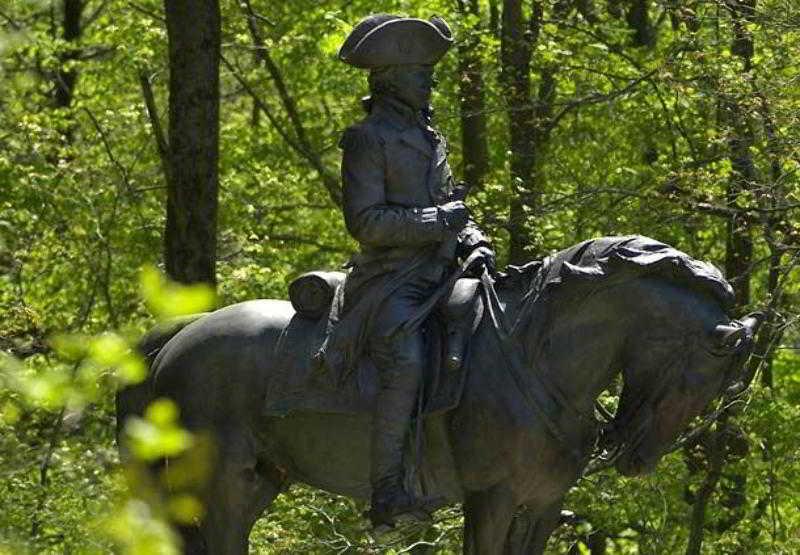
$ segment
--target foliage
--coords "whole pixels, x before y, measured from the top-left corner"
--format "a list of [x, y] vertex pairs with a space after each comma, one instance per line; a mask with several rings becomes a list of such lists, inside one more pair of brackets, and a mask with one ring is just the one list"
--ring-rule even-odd
[[[478, 220], [494, 239], [502, 261], [508, 254], [511, 201], [507, 108], [499, 51], [501, 40], [491, 8], [505, 3], [479, 0], [477, 14], [465, 15], [456, 2], [433, 0], [252, 2], [265, 45], [300, 116], [298, 129], [254, 47], [243, 3], [222, 1], [223, 39], [218, 290], [185, 289], [166, 283], [154, 269], [160, 261], [166, 183], [143, 94], [143, 81], [152, 87], [160, 120], [166, 125], [168, 72], [163, 7], [158, 0], [83, 1], [80, 36], [67, 41], [61, 26], [65, 2], [0, 1], [0, 348], [7, 352], [0, 361], [0, 548], [16, 552], [107, 552], [111, 547], [131, 553], [168, 553], [175, 541], [163, 517], [193, 518], [203, 509], [189, 496], [150, 505], [127, 493], [115, 444], [113, 390], [142, 378], [144, 366], [130, 345], [158, 319], [257, 297], [283, 298], [290, 278], [313, 268], [339, 268], [355, 249], [322, 175], [308, 160], [311, 153], [335, 180], [341, 131], [361, 116], [358, 98], [367, 91], [365, 75], [336, 61], [336, 49], [354, 21], [373, 11], [445, 16], [461, 41], [472, 36], [483, 70], [490, 171], [468, 200]], [[731, 238], [746, 237], [754, 245], [745, 275], [731, 275], [738, 290], [750, 284], [749, 308], [772, 308], [775, 357], [761, 366], [752, 393], [732, 417], [742, 448], [728, 453], [722, 475], [709, 500], [705, 516], [703, 553], [791, 553], [800, 551], [796, 493], [800, 488], [797, 421], [800, 402], [799, 315], [800, 99], [797, 60], [800, 55], [800, 23], [791, 3], [763, 0], [738, 13], [736, 1], [649, 3], [651, 44], [637, 44], [638, 31], [622, 3], [558, 2], [547, 0], [530, 67], [534, 103], [551, 102], [547, 133], [537, 142], [536, 183], [541, 196], [528, 212], [532, 253], [543, 254], [598, 234], [645, 233], [723, 267], [730, 266]], [[569, 494], [567, 507], [576, 513], [551, 541], [551, 552], [587, 553], [601, 535], [610, 553], [673, 553], [687, 550], [693, 504], [710, 468], [703, 444], [668, 455], [654, 476], [635, 482], [608, 471], [585, 479]], [[271, 553], [398, 552], [416, 537], [389, 547], [372, 544], [364, 531], [361, 504], [297, 486], [278, 500], [269, 519], [259, 522], [252, 539], [255, 551]], [[180, 429], [171, 407], [165, 400], [126, 427], [144, 460], [198, 446], [198, 440]], [[463, 167], [457, 49], [439, 66], [435, 121], [448, 138], [457, 175]], [[455, 552], [460, 541], [458, 510], [445, 513], [423, 539], [437, 552]], [[546, 75], [554, 76], [554, 96], [537, 96]], [[57, 92], [75, 75], [67, 103]], [[307, 136], [308, 148], [297, 148], [298, 131]]]

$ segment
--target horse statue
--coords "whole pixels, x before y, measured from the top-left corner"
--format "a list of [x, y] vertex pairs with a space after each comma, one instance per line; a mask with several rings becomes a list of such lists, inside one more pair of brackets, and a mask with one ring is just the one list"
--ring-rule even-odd
[[[563, 496], [581, 476], [599, 444], [614, 444], [616, 470], [627, 476], [650, 472], [692, 419], [728, 388], [744, 389], [742, 366], [751, 350], [760, 319], [755, 315], [732, 321], [733, 291], [716, 268], [650, 238], [631, 236], [588, 240], [497, 280], [496, 290], [484, 279], [484, 314], [469, 342], [468, 356], [458, 374], [463, 385], [455, 402], [445, 410], [417, 416], [426, 423], [409, 447], [418, 461], [413, 477], [425, 495], [437, 495], [447, 504], [464, 504], [463, 553], [480, 555], [539, 554], [559, 521]], [[257, 300], [231, 305], [144, 339], [142, 344], [151, 366], [147, 381], [117, 394], [118, 427], [129, 415], [142, 414], [149, 400], [168, 396], [179, 406], [182, 426], [214, 439], [213, 466], [203, 494], [205, 513], [197, 525], [182, 528], [185, 552], [218, 555], [246, 554], [251, 526], [289, 485], [297, 482], [355, 498], [369, 499], [370, 410], [338, 411], [323, 401], [339, 393], [308, 381], [308, 398], [321, 400], [278, 415], [265, 409], [265, 398], [281, 398], [273, 376], [294, 372], [320, 343], [323, 325], [297, 317], [289, 301]], [[613, 420], [601, 427], [594, 407], [599, 395], [612, 389], [620, 375], [623, 387]]]

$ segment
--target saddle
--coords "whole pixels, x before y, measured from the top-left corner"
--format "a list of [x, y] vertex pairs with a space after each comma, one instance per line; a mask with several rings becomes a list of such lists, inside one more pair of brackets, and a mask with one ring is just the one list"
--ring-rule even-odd
[[[378, 370], [365, 352], [355, 370], [342, 380], [314, 361], [314, 356], [325, 337], [328, 313], [336, 288], [343, 285], [345, 274], [338, 272], [311, 272], [296, 279], [289, 287], [289, 297], [295, 309], [295, 315], [283, 332], [275, 348], [279, 367], [268, 379], [265, 413], [271, 416], [284, 416], [293, 412], [326, 412], [348, 414], [373, 413], [379, 385]], [[420, 393], [421, 415], [430, 416], [443, 413], [458, 405], [465, 381], [469, 340], [481, 322], [485, 306], [479, 294], [480, 280], [471, 277], [456, 280], [448, 295], [444, 296], [422, 327], [426, 343], [428, 362]]]

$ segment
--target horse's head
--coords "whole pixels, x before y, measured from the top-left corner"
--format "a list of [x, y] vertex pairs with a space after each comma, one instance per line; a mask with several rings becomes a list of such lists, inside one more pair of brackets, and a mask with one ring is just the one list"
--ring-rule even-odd
[[624, 365], [624, 385], [613, 428], [622, 449], [615, 467], [624, 475], [637, 475], [652, 471], [662, 456], [693, 418], [700, 415], [709, 402], [726, 390], [741, 391], [750, 383], [742, 383], [742, 369], [753, 347], [754, 337], [761, 320], [760, 315], [752, 315], [739, 320], [720, 319], [721, 313], [696, 306], [698, 316], [690, 325], [685, 317], [657, 329], [642, 329], [640, 334], [634, 334]]

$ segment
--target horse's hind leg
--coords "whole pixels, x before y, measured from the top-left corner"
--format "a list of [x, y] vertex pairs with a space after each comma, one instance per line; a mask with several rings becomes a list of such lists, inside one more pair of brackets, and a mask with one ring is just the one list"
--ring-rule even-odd
[[504, 555], [540, 555], [544, 552], [548, 539], [560, 521], [561, 499], [557, 502], [551, 505], [541, 512], [526, 509], [515, 516], [507, 537]]
[[464, 526], [464, 542], [463, 551], [465, 555], [501, 555], [503, 551], [507, 535], [516, 507], [510, 487], [505, 484], [498, 484], [486, 490], [468, 494], [464, 504], [465, 521]]
[[257, 457], [252, 436], [245, 431], [218, 433], [219, 439], [215, 470], [212, 477], [207, 498], [206, 512], [201, 525], [201, 533], [206, 543], [208, 555], [247, 555], [251, 528], [257, 519], [282, 490], [283, 484], [278, 472], [266, 461], [261, 460]]

